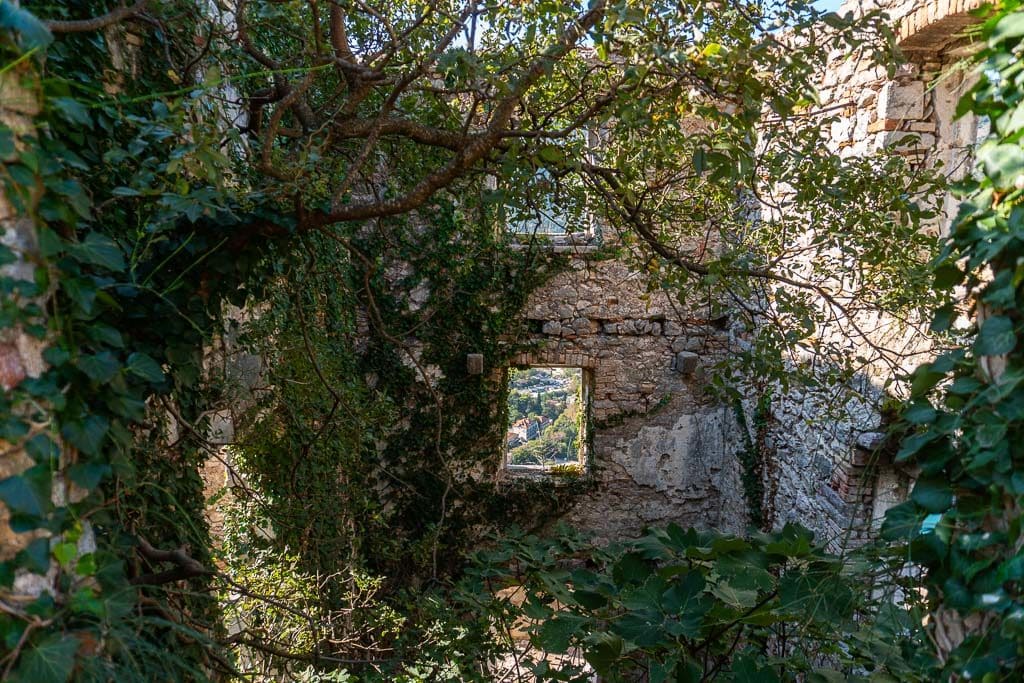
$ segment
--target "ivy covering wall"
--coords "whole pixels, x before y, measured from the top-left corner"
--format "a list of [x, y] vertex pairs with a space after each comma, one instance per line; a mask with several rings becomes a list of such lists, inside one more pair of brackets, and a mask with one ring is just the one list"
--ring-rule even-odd
[[[935, 271], [940, 290], [964, 283], [978, 290], [978, 335], [917, 373], [900, 458], [922, 467], [910, 501], [889, 513], [880, 545], [843, 561], [814, 547], [807, 533], [794, 527], [745, 539], [666, 528], [612, 548], [595, 548], [568, 532], [548, 541], [515, 532], [502, 541], [487, 534], [510, 523], [541, 525], [588, 482], [561, 487], [523, 482], [503, 489], [493, 481], [504, 423], [502, 373], [467, 374], [465, 355], [480, 352], [492, 371], [521, 349], [516, 310], [560, 262], [507, 244], [490, 214], [508, 198], [470, 170], [484, 157], [527, 186], [539, 167], [580, 178], [651, 251], [651, 266], [671, 287], [746, 275], [759, 284], [777, 277], [740, 249], [712, 267], [693, 262], [649, 231], [672, 203], [647, 203], [646, 171], [676, 173], [658, 160], [646, 166], [649, 140], [692, 162], [696, 175], [660, 186], [685, 209], [712, 195], [726, 208], [753, 167], [749, 133], [767, 100], [783, 119], [805, 104], [800, 91], [814, 64], [783, 52], [781, 79], [763, 83], [749, 74], [746, 46], [767, 33], [743, 8], [700, 8], [697, 22], [722, 40], [679, 52], [683, 72], [737, 97], [733, 114], [699, 99], [655, 102], [655, 94], [688, 92], [683, 80], [648, 87], [647, 72], [588, 108], [623, 124], [617, 173], [550, 144], [556, 114], [542, 133], [496, 127], [483, 138], [449, 138], [427, 124], [449, 121], [448, 94], [423, 106], [424, 125], [408, 128], [406, 119], [357, 134], [356, 117], [322, 126], [340, 139], [376, 140], [389, 125], [430, 151], [389, 146], [385, 161], [355, 145], [334, 156], [315, 143], [301, 94], [328, 108], [332, 92], [361, 93], [384, 113], [418, 108], [370, 92], [377, 75], [347, 61], [335, 14], [342, 5], [267, 3], [246, 15], [258, 28], [237, 45], [217, 43], [203, 4], [173, 0], [151, 16], [137, 6], [0, 4], [0, 179], [4, 199], [0, 326], [3, 552], [0, 568], [0, 678], [17, 681], [212, 680], [251, 676], [305, 680], [488, 680], [491, 664], [517, 650], [511, 628], [524, 622], [535, 652], [579, 655], [610, 680], [926, 680], [954, 676], [1010, 681], [1021, 671], [1018, 352], [1021, 143], [1019, 55], [1024, 23], [1016, 2], [1004, 3], [985, 26], [984, 78], [962, 105], [993, 120], [994, 135], [979, 151], [983, 176], [965, 183], [962, 218]], [[564, 75], [587, 71], [579, 59], [546, 91], [525, 95], [589, 29], [612, 45], [627, 55], [657, 31], [659, 20], [624, 2], [615, 16], [597, 1], [587, 8], [567, 7], [569, 28], [529, 59], [493, 101], [496, 122], [508, 123], [518, 105], [562, 107]], [[199, 467], [218, 451], [206, 438], [217, 414], [242, 402], [230, 464], [239, 471], [223, 539], [210, 539]], [[841, 244], [856, 253], [873, 216], [903, 213], [911, 229], [921, 212], [895, 190], [878, 209], [843, 227]], [[229, 347], [262, 360], [244, 398], [234, 377], [214, 371], [210, 351]], [[689, 110], [727, 128], [709, 153], [664, 121]], [[476, 73], [503, 73], [462, 50], [445, 57], [444, 76], [456, 85]], [[245, 44], [253, 37], [275, 54], [311, 45], [332, 59], [292, 69]], [[331, 185], [348, 168], [361, 168], [379, 210], [368, 218], [355, 180]], [[398, 199], [423, 195], [416, 160], [448, 179], [410, 209]], [[814, 306], [781, 297], [803, 338], [814, 329]], [[582, 666], [553, 671], [544, 659], [520, 667], [547, 680], [582, 680]], [[244, 91], [251, 108], [245, 128], [222, 99], [228, 87]], [[333, 29], [329, 49], [323, 36], [274, 32], [304, 19]], [[799, 169], [820, 142], [811, 130], [797, 153], [777, 163]], [[766, 337], [768, 369], [791, 334]], [[239, 60], [237, 73], [222, 74], [211, 50]], [[943, 515], [935, 532], [925, 534], [919, 522], [929, 513]], [[807, 18], [803, 3], [792, 3], [785, 20]], [[896, 611], [889, 599], [898, 586], [909, 601]], [[934, 327], [947, 328], [955, 307], [945, 306]], [[520, 604], [499, 596], [509, 588], [528, 593]], [[491, 551], [466, 558], [486, 538]], [[829, 157], [829, 179], [843, 169]]]

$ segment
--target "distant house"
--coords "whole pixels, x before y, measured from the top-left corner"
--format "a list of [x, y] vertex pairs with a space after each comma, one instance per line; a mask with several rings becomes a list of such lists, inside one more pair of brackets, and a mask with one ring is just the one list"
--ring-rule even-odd
[[521, 445], [525, 442], [518, 434], [512, 431], [508, 431], [506, 438], [507, 448], [512, 449], [517, 447]]
[[517, 436], [523, 441], [528, 441], [539, 437], [543, 428], [546, 424], [550, 423], [550, 419], [541, 416], [530, 418], [523, 418], [512, 424], [509, 433]]

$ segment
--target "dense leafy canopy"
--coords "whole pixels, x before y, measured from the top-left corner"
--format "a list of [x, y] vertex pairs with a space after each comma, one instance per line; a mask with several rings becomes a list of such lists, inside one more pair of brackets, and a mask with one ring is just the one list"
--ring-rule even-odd
[[[488, 484], [505, 417], [490, 410], [504, 387], [466, 375], [466, 351], [507, 360], [522, 332], [516, 313], [531, 290], [561, 266], [558, 258], [495, 229], [557, 205], [573, 227], [593, 217], [637, 262], [684, 303], [717, 306], [739, 302], [751, 345], [740, 359], [750, 375], [787, 386], [801, 352], [828, 356], [824, 381], [844, 381], [868, 363], [901, 361], [888, 354], [854, 358], [816, 333], [870, 310], [912, 317], [934, 303], [924, 254], [934, 243], [920, 228], [936, 180], [896, 155], [842, 161], [820, 144], [828, 116], [803, 116], [816, 105], [814, 82], [833, 47], [891, 64], [891, 33], [878, 13], [856, 20], [821, 15], [804, 3], [638, 2], [364, 2], [142, 0], [133, 5], [0, 1], [0, 96], [0, 180], [15, 217], [3, 215], [1, 327], [45, 347], [46, 372], [14, 382], [0, 401], [0, 438], [27, 456], [0, 481], [8, 530], [22, 536], [0, 566], [0, 677], [16, 680], [196, 680], [241, 675], [317, 680], [489, 680], [489, 667], [517, 646], [499, 630], [526, 615], [538, 649], [559, 653], [578, 647], [591, 666], [612, 678], [764, 680], [836, 676], [839, 670], [929, 680], [915, 614], [873, 604], [877, 565], [859, 575], [796, 528], [743, 540], [667, 528], [624, 547], [597, 550], [574, 539], [511, 538], [467, 571], [466, 556], [488, 529], [514, 520], [538, 525], [588, 485], [585, 480], [502, 491]], [[1023, 26], [1012, 2], [988, 24], [987, 74], [964, 105], [993, 119], [996, 138], [979, 151], [985, 176], [965, 186], [965, 212], [937, 272], [947, 288], [967, 278], [981, 287], [982, 322], [976, 343], [918, 372], [901, 458], [919, 461], [924, 475], [884, 530], [891, 539], [913, 536], [910, 558], [928, 569], [929, 603], [999, 624], [965, 640], [946, 665], [972, 675], [1018, 669], [1018, 510], [1016, 374], [1020, 149], [1016, 52]], [[198, 468], [218, 451], [205, 437], [226, 412], [235, 412], [235, 484], [219, 543], [211, 544]], [[512, 580], [530, 595], [519, 611], [492, 592]], [[926, 512], [945, 512], [937, 532], [919, 537], [916, 525]], [[557, 673], [538, 662], [537, 675], [554, 680], [581, 675], [572, 665]], [[259, 381], [216, 369], [255, 362]], [[925, 397], [950, 371], [957, 375], [938, 402]], [[420, 286], [428, 294], [413, 311], [402, 296]], [[46, 575], [46, 590], [24, 591], [29, 575]], [[840, 297], [826, 287], [838, 276], [850, 284]]]

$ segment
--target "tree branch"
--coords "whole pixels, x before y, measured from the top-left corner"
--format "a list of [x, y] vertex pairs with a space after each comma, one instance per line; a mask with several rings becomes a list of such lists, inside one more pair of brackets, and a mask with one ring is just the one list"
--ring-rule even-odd
[[145, 559], [153, 563], [168, 562], [177, 565], [175, 568], [160, 572], [144, 574], [131, 579], [130, 583], [134, 585], [159, 585], [196, 577], [214, 575], [214, 571], [208, 569], [187, 554], [184, 547], [173, 550], [160, 550], [155, 548], [143, 538], [138, 538], [138, 552]]
[[137, 15], [144, 11], [149, 0], [138, 0], [135, 5], [128, 7], [123, 6], [111, 11], [104, 15], [84, 20], [51, 20], [45, 22], [46, 27], [53, 33], [75, 33], [95, 31], [119, 22]]

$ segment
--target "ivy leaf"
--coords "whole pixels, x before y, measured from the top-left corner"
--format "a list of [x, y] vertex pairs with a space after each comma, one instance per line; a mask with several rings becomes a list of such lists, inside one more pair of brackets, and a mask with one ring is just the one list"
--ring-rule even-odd
[[59, 564], [64, 567], [68, 567], [77, 555], [77, 544], [70, 542], [63, 542], [55, 545], [52, 550], [52, 554]]
[[12, 156], [15, 152], [14, 136], [10, 128], [0, 124], [0, 160], [6, 159]]
[[50, 467], [47, 463], [34, 466], [17, 475], [9, 477], [0, 481], [0, 499], [13, 511], [34, 517], [40, 517], [44, 515], [50, 504], [51, 488], [51, 478]]
[[117, 348], [124, 348], [124, 342], [120, 332], [115, 328], [107, 324], [96, 323], [89, 326], [86, 330], [88, 336], [97, 343], [103, 344]]
[[78, 558], [76, 565], [76, 573], [80, 576], [93, 576], [96, 572], [96, 561], [94, 553], [87, 553]]
[[120, 364], [113, 354], [105, 351], [94, 355], [87, 355], [80, 358], [77, 362], [77, 367], [94, 381], [102, 384], [108, 382], [116, 375], [120, 368]]
[[12, 416], [8, 416], [0, 421], [0, 439], [10, 442], [15, 442], [28, 433], [29, 427], [26, 423]]
[[97, 232], [90, 232], [82, 242], [71, 246], [71, 253], [81, 261], [117, 272], [123, 271], [126, 267], [121, 248], [110, 238]]
[[893, 460], [897, 463], [906, 461], [920, 451], [924, 446], [938, 438], [939, 435], [929, 431], [911, 435], [904, 440], [900, 449]]
[[907, 540], [917, 535], [921, 523], [926, 515], [916, 505], [913, 501], [907, 501], [891, 508], [886, 512], [880, 532], [882, 538], [888, 540]]
[[953, 304], [947, 304], [935, 310], [933, 319], [929, 329], [933, 332], [942, 332], [950, 328], [956, 316], [956, 310]]
[[36, 463], [43, 464], [48, 464], [56, 461], [60, 455], [59, 447], [45, 434], [37, 434], [25, 443], [25, 451]]
[[918, 425], [930, 423], [936, 418], [937, 412], [931, 405], [926, 402], [915, 402], [903, 413], [903, 417], [908, 423]]
[[989, 356], [1008, 353], [1014, 349], [1017, 341], [1012, 320], [1004, 316], [995, 316], [984, 320], [973, 348], [977, 354]]
[[82, 318], [91, 318], [95, 313], [95, 303], [98, 292], [97, 286], [88, 278], [68, 278], [61, 281], [61, 287], [76, 306], [75, 317]]
[[23, 653], [15, 673], [15, 680], [29, 682], [63, 683], [69, 679], [75, 664], [75, 656], [80, 646], [78, 638], [60, 633], [51, 633]]
[[78, 463], [68, 468], [68, 475], [72, 482], [85, 489], [90, 490], [95, 489], [105, 476], [111, 472], [111, 467], [104, 463]]
[[126, 369], [132, 373], [151, 383], [157, 384], [164, 380], [164, 374], [158, 363], [152, 358], [144, 353], [136, 352], [131, 354], [128, 358]]
[[57, 346], [52, 346], [43, 351], [43, 359], [52, 366], [59, 367], [69, 360], [70, 354], [64, 349]]
[[40, 574], [44, 574], [48, 571], [50, 564], [50, 538], [37, 538], [28, 544], [25, 549], [18, 553], [15, 560], [20, 566], [34, 573]]
[[937, 267], [934, 272], [934, 285], [936, 289], [943, 290], [951, 289], [962, 282], [966, 274], [955, 265], [947, 263]]
[[79, 125], [86, 126], [90, 126], [92, 122], [86, 107], [77, 100], [70, 97], [56, 97], [49, 100], [61, 113], [69, 122]]
[[63, 436], [73, 445], [87, 455], [97, 455], [110, 425], [107, 419], [98, 415], [90, 415], [82, 419], [67, 423], [62, 430]]
[[910, 498], [924, 509], [931, 513], [937, 513], [946, 511], [952, 505], [953, 493], [947, 481], [943, 478], [929, 478], [921, 477], [915, 484]]

